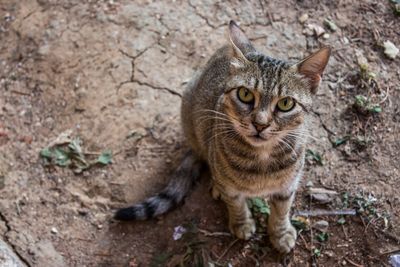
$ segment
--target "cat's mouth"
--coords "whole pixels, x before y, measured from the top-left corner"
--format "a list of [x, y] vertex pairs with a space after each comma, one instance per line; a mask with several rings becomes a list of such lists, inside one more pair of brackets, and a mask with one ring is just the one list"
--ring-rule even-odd
[[259, 134], [258, 132], [257, 134], [249, 136], [250, 139], [255, 142], [263, 142], [267, 141], [267, 139]]

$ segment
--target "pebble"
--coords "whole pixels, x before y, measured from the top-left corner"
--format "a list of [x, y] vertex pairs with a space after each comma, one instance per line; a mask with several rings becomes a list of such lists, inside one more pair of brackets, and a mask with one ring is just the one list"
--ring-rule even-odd
[[327, 33], [324, 33], [322, 36], [323, 39], [329, 39], [330, 37], [331, 36]]
[[314, 228], [319, 230], [323, 232], [326, 232], [329, 226], [329, 223], [327, 221], [323, 220], [318, 220], [320, 221], [315, 222], [313, 226]]
[[316, 201], [322, 204], [328, 203], [332, 201], [332, 199], [328, 194], [320, 193], [316, 193], [314, 194], [310, 194], [311, 198]]
[[390, 263], [392, 267], [400, 267], [400, 254], [397, 254], [390, 256]]
[[302, 14], [298, 19], [301, 24], [303, 24], [309, 19], [309, 15], [306, 13], [304, 14]]
[[303, 34], [307, 35], [308, 36], [312, 36], [314, 33], [316, 37], [319, 37], [325, 33], [325, 29], [322, 27], [316, 24], [308, 24], [304, 30], [303, 29]]
[[58, 234], [58, 230], [54, 227], [51, 228], [51, 233], [54, 234]]
[[313, 187], [314, 185], [312, 181], [307, 181], [306, 186], [307, 187]]
[[325, 253], [323, 253], [329, 257], [329, 258], [333, 258], [334, 256], [334, 255], [333, 251], [325, 251]]
[[384, 45], [384, 52], [387, 57], [391, 59], [395, 59], [399, 52], [399, 49], [390, 41], [385, 41], [383, 47]]

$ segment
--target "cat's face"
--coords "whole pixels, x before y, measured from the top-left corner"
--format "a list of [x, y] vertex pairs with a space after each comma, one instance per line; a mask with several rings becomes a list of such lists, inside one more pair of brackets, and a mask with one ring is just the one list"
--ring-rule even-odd
[[226, 89], [220, 100], [220, 112], [224, 113], [230, 125], [238, 135], [255, 147], [259, 147], [278, 142], [285, 142], [284, 138], [290, 137], [298, 139], [303, 139], [308, 135], [305, 131], [303, 124], [311, 107], [312, 101], [311, 97], [316, 92], [322, 73], [329, 59], [330, 49], [324, 48], [297, 64], [290, 65], [282, 61], [273, 59], [257, 52], [237, 25], [230, 25], [230, 34], [232, 45], [232, 56], [229, 76], [226, 81]]
[[299, 75], [287, 65], [283, 62], [277, 61], [271, 63], [270, 58], [257, 54], [251, 59], [258, 57], [255, 61], [248, 62], [241, 66], [237, 65], [232, 67], [232, 75], [227, 83], [227, 89], [221, 99], [221, 111], [226, 115], [237, 134], [254, 146], [263, 146], [273, 142], [277, 142], [286, 135], [304, 137], [305, 135], [302, 125], [311, 103], [311, 93]]

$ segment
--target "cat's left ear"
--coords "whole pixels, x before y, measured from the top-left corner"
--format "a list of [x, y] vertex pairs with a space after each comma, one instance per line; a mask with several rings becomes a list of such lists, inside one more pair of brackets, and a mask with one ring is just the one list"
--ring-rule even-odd
[[331, 51], [330, 47], [323, 47], [318, 51], [307, 57], [300, 62], [295, 65], [297, 72], [304, 76], [309, 82], [310, 88], [312, 93], [315, 94], [320, 83], [323, 72], [328, 62], [330, 55]]
[[247, 60], [246, 56], [249, 52], [253, 52], [256, 50], [255, 49], [245, 34], [237, 24], [235, 21], [231, 20], [229, 24], [229, 36], [235, 55], [236, 58]]

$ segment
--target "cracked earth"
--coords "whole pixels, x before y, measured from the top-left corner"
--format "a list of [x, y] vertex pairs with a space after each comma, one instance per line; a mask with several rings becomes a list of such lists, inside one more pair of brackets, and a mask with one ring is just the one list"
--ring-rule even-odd
[[[213, 232], [227, 232], [226, 212], [222, 204], [211, 199], [207, 187], [207, 174], [181, 207], [157, 220], [124, 224], [115, 223], [110, 219], [114, 209], [139, 201], [161, 189], [184, 152], [184, 142], [179, 123], [180, 96], [191, 76], [215, 50], [227, 42], [226, 28], [230, 18], [238, 21], [258, 49], [271, 56], [293, 61], [301, 59], [322, 44], [332, 45], [334, 49], [322, 86], [315, 98], [314, 121], [311, 131], [316, 140], [310, 140], [309, 148], [323, 154], [324, 166], [308, 163], [294, 210], [312, 209], [305, 194], [306, 182], [341, 192], [355, 193], [362, 191], [373, 194], [379, 199], [381, 209], [390, 215], [390, 223], [384, 233], [366, 227], [356, 217], [344, 228], [335, 225], [336, 218], [329, 218], [331, 237], [322, 250], [332, 252], [317, 258], [311, 254], [312, 237], [299, 238], [295, 249], [285, 261], [294, 266], [337, 266], [344, 262], [372, 266], [387, 264], [387, 252], [399, 248], [400, 227], [397, 223], [400, 215], [398, 190], [400, 150], [399, 58], [392, 60], [386, 58], [380, 44], [389, 39], [399, 47], [399, 18], [393, 15], [389, 1], [316, 1], [312, 0], [264, 1], [155, 1], [1, 0], [0, 8], [0, 237], [26, 266], [130, 266], [149, 266], [154, 256], [163, 253], [178, 254], [186, 250], [183, 243], [172, 239], [173, 227], [194, 221], [201, 228]], [[114, 152], [112, 165], [102, 168], [94, 168], [76, 176], [70, 169], [44, 167], [38, 156], [39, 151], [63, 132], [70, 129], [82, 139], [88, 152], [110, 149]], [[358, 69], [355, 53], [360, 49], [376, 74], [379, 90], [375, 92], [382, 100], [383, 112], [368, 118], [361, 117], [350, 109], [354, 96], [363, 93], [354, 82]], [[335, 20], [339, 28], [326, 39], [305, 36], [298, 17], [305, 13], [309, 14], [309, 21], [322, 25], [325, 18], [329, 17]], [[247, 255], [248, 243], [239, 241], [227, 251], [221, 261], [236, 266], [255, 266], [254, 259]], [[209, 237], [207, 243], [217, 259], [231, 245], [232, 237]], [[368, 145], [361, 149], [353, 142], [334, 148], [331, 141], [347, 135], [368, 137]], [[282, 261], [273, 250], [269, 250], [258, 260], [262, 266], [281, 266]], [[131, 138], [135, 133], [142, 138]]]

